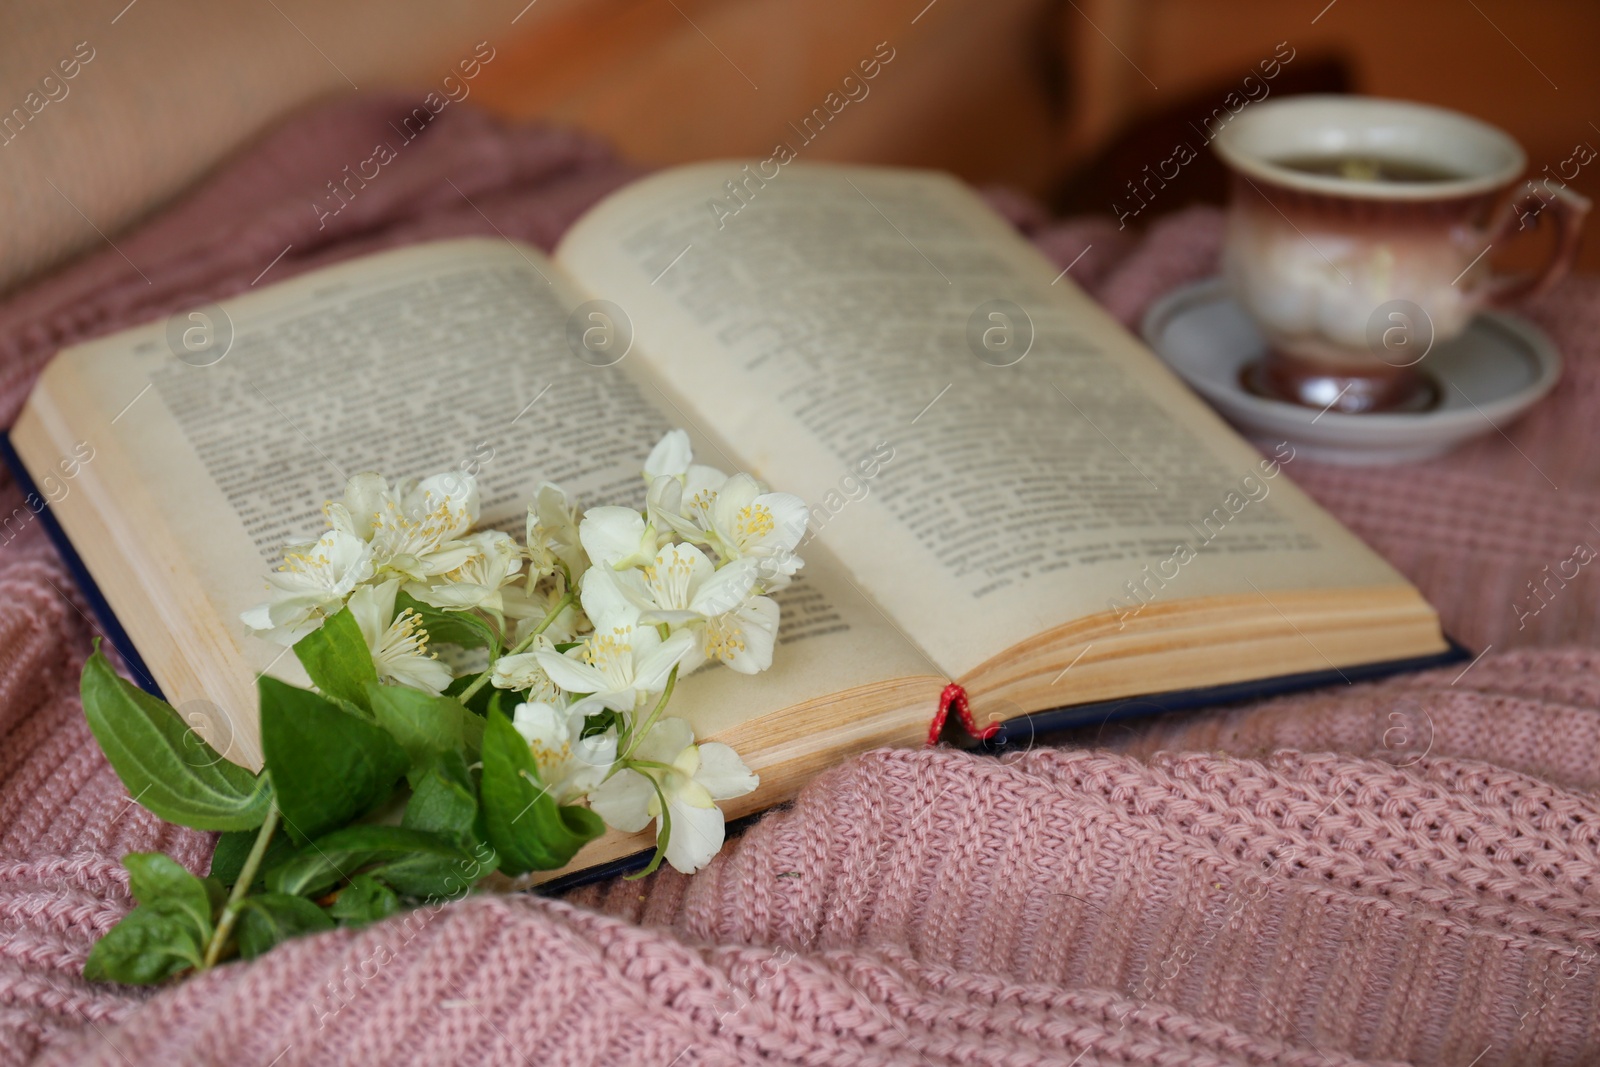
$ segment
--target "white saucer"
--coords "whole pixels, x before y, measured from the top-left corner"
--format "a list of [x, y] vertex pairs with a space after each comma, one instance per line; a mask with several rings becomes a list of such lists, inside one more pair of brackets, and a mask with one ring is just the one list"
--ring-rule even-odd
[[1523, 318], [1499, 311], [1480, 312], [1461, 336], [1434, 346], [1421, 366], [1440, 383], [1441, 401], [1433, 410], [1419, 413], [1347, 414], [1317, 410], [1253, 395], [1240, 384], [1241, 368], [1264, 355], [1266, 343], [1254, 324], [1233, 300], [1220, 277], [1177, 288], [1150, 308], [1140, 326], [1146, 342], [1194, 389], [1246, 435], [1268, 447], [1286, 440], [1308, 458], [1345, 465], [1385, 465], [1431, 458], [1514, 420], [1549, 392], [1561, 374], [1561, 358], [1547, 337]]

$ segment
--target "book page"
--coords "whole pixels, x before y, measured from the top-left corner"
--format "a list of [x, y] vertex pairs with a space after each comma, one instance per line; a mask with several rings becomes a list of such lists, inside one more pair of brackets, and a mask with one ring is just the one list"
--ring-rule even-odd
[[[584, 506], [643, 504], [642, 462], [653, 444], [679, 420], [652, 386], [643, 361], [582, 359], [568, 343], [568, 322], [579, 300], [551, 263], [530, 247], [473, 239], [418, 246], [319, 271], [204, 311], [210, 328], [229, 338], [227, 346], [179, 358], [172, 328], [161, 322], [68, 351], [48, 373], [55, 409], [71, 410], [72, 431], [115, 459], [92, 470], [107, 497], [95, 506], [119, 512], [139, 543], [167, 545], [170, 564], [153, 562], [133, 577], [156, 584], [148, 599], [134, 601], [96, 572], [137, 644], [141, 628], [196, 629], [224, 646], [194, 653], [208, 662], [220, 658], [305, 684], [293, 654], [250, 633], [237, 616], [265, 596], [264, 575], [287, 544], [313, 539], [327, 526], [320, 508], [358, 471], [377, 470], [394, 480], [456, 469], [478, 478], [483, 524], [522, 534], [528, 501], [541, 481], [556, 482]], [[797, 702], [886, 678], [935, 674], [935, 670], [839, 573], [819, 544], [795, 584], [778, 595], [786, 614], [772, 672], [732, 686], [712, 669], [683, 681], [675, 708], [696, 709], [701, 730], [716, 730]], [[202, 602], [164, 609], [179, 618], [151, 619], [147, 605], [190, 582]], [[200, 694], [181, 692], [183, 675], [150, 663], [174, 703]], [[254, 712], [252, 672], [229, 698]], [[695, 445], [714, 463], [715, 446], [701, 438]]]
[[929, 172], [769, 162], [761, 169], [733, 162], [678, 168], [616, 193], [576, 226], [555, 256], [580, 286], [623, 307], [646, 344], [657, 376], [703, 432], [731, 442], [768, 480], [802, 494], [812, 506], [814, 539], [833, 548], [859, 585], [949, 674], [957, 677], [1032, 635], [1090, 614], [1211, 595], [1400, 583], [1404, 580], [1281, 476], [1281, 463], [1264, 461], [1121, 327], [956, 180]]

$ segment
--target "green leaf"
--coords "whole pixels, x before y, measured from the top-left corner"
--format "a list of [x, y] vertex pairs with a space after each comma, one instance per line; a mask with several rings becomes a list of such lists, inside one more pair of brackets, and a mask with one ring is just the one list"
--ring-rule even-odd
[[462, 750], [474, 758], [481, 745], [484, 719], [469, 711], [453, 698], [433, 695], [404, 686], [383, 685], [373, 682], [368, 691], [369, 703], [377, 723], [389, 732], [406, 752], [409, 759], [408, 778], [414, 786], [422, 773], [440, 754]]
[[267, 873], [266, 886], [272, 892], [303, 896], [315, 896], [350, 878], [372, 863], [395, 860], [417, 853], [446, 857], [470, 869], [472, 856], [441, 835], [403, 827], [359, 825], [335, 831], [319, 838]]
[[404, 896], [434, 902], [459, 898], [469, 893], [477, 881], [494, 870], [494, 855], [487, 846], [480, 846], [483, 852], [482, 861], [467, 855], [452, 857], [424, 854], [415, 854], [373, 867], [368, 873]]
[[305, 934], [332, 929], [335, 923], [320, 907], [303, 897], [271, 893], [245, 897], [241, 902], [237, 931], [237, 939], [241, 956], [246, 959], [254, 959], [283, 941]]
[[[231, 887], [237, 880], [257, 837], [257, 831], [225, 832], [220, 835], [213, 855], [210, 874], [224, 885]], [[258, 884], [261, 880], [261, 871], [269, 869], [295, 853], [295, 845], [283, 834], [274, 834], [269, 841], [255, 880]]]
[[469, 698], [463, 699], [461, 694], [477, 680], [478, 676], [468, 674], [455, 679], [446, 689], [444, 695], [458, 700], [471, 712], [480, 717], [485, 715], [492, 699], [496, 698], [501, 691], [487, 685], [481, 688]]
[[402, 590], [398, 593], [395, 605], [397, 613], [410, 609], [419, 615], [430, 642], [454, 644], [466, 648], [490, 648], [492, 658], [500, 653], [501, 646], [498, 634], [486, 620], [470, 613], [446, 611], [420, 601]]
[[148, 984], [161, 981], [182, 971], [202, 967], [204, 947], [211, 932], [197, 925], [188, 907], [175, 898], [162, 898], [135, 908], [93, 946], [85, 963], [83, 973], [87, 980], [108, 980], [131, 984]]
[[568, 863], [583, 845], [605, 831], [600, 817], [585, 807], [559, 805], [542, 784], [531, 749], [505, 716], [496, 709], [490, 709], [483, 740], [481, 794], [484, 832], [498, 855], [501, 872], [514, 876], [532, 870], [556, 869]]
[[443, 753], [418, 779], [402, 817], [401, 826], [442, 834], [459, 844], [467, 847], [474, 841], [473, 829], [478, 810], [475, 789], [464, 759], [459, 752]]
[[366, 874], [358, 874], [351, 879], [350, 884], [341, 890], [337, 898], [327, 912], [345, 925], [358, 926], [386, 918], [400, 911], [400, 901], [392, 889]]
[[[214, 848], [210, 871], [210, 875], [231, 886], [242, 872], [244, 864], [252, 848], [256, 835], [254, 831], [234, 831], [220, 834]], [[284, 838], [276, 834], [269, 846]]]
[[426, 899], [452, 898], [466, 894], [481, 877], [496, 868], [497, 860], [492, 849], [477, 836], [478, 805], [472, 776], [461, 753], [452, 751], [439, 757], [419, 779], [402, 818], [402, 826], [440, 834], [473, 855], [469, 862], [428, 855], [415, 855], [376, 867], [371, 872], [405, 895]]
[[351, 703], [364, 711], [368, 711], [367, 686], [376, 683], [378, 678], [368, 645], [351, 610], [347, 607], [324, 621], [323, 625], [300, 639], [293, 647], [296, 655], [319, 691], [325, 695]]
[[288, 833], [300, 844], [363, 814], [389, 798], [408, 765], [406, 753], [383, 728], [350, 715], [322, 697], [263, 675], [260, 679], [262, 744], [266, 765]]
[[270, 795], [265, 780], [224, 759], [188, 728], [171, 707], [120, 678], [98, 649], [85, 664], [81, 682], [81, 697], [86, 718], [99, 745], [136, 802], [167, 821], [201, 830], [247, 830], [257, 828], [265, 819]]
[[139, 905], [150, 905], [163, 900], [172, 901], [194, 920], [196, 927], [210, 934], [215, 907], [206, 883], [169, 857], [160, 853], [131, 853], [123, 857], [123, 865], [130, 873], [130, 892]]

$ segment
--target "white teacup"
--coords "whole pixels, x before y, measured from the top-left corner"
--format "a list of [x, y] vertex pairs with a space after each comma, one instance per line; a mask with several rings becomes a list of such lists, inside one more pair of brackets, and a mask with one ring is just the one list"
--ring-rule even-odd
[[[1235, 297], [1263, 330], [1272, 352], [1249, 378], [1253, 389], [1277, 398], [1351, 413], [1425, 407], [1434, 388], [1416, 366], [1434, 344], [1458, 335], [1483, 305], [1518, 299], [1546, 289], [1571, 268], [1588, 202], [1559, 183], [1531, 184], [1515, 196], [1505, 195], [1524, 170], [1526, 155], [1509, 134], [1457, 112], [1409, 102], [1342, 96], [1298, 96], [1251, 105], [1221, 130], [1212, 144], [1234, 175], [1222, 265]], [[1550, 261], [1533, 277], [1495, 276], [1488, 251], [1541, 219], [1547, 210], [1559, 227]]]

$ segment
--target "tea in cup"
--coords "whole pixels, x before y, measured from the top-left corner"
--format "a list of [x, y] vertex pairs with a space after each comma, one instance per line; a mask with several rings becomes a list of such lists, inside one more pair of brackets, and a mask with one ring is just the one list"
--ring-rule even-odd
[[[1347, 413], [1427, 409], [1438, 391], [1419, 366], [1431, 347], [1458, 335], [1481, 308], [1542, 292], [1567, 272], [1575, 257], [1588, 201], [1558, 183], [1507, 195], [1527, 163], [1523, 150], [1506, 132], [1468, 116], [1428, 105], [1370, 98], [1315, 95], [1258, 103], [1238, 113], [1212, 142], [1233, 176], [1222, 269], [1234, 296], [1262, 331], [1270, 346], [1266, 359], [1246, 370], [1246, 386], [1264, 396]], [[1530, 276], [1497, 276], [1489, 264], [1491, 249], [1548, 217], [1558, 228], [1553, 251], [1541, 270]]]

